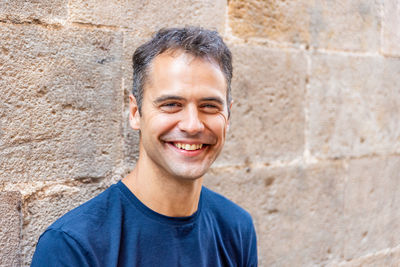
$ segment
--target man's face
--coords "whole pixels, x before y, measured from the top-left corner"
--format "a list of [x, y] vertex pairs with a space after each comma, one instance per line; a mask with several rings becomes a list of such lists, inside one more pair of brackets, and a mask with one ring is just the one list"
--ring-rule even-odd
[[139, 162], [142, 161], [144, 166], [155, 169], [158, 174], [180, 179], [195, 179], [203, 176], [220, 152], [223, 146], [228, 123], [228, 109], [226, 101], [227, 86], [225, 78], [218, 65], [204, 59], [197, 58], [180, 51], [172, 53], [164, 53], [156, 57], [151, 65], [144, 92], [141, 116], [138, 114], [134, 99], [131, 95], [131, 112], [135, 114], [131, 118], [131, 124], [134, 129], [140, 129], [141, 133]]

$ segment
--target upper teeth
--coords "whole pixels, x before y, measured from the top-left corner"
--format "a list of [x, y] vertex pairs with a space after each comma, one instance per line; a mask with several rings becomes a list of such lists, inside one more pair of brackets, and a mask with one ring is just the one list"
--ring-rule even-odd
[[181, 149], [188, 150], [194, 150], [201, 149], [203, 145], [204, 144], [188, 144], [178, 143], [174, 143], [175, 146]]

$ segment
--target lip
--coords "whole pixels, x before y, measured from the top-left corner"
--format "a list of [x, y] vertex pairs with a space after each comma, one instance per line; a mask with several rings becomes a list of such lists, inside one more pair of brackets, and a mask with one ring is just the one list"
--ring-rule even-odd
[[184, 142], [178, 141], [180, 142], [166, 142], [165, 144], [173, 150], [181, 155], [185, 156], [186, 157], [195, 157], [201, 154], [206, 150], [208, 149], [209, 145], [202, 145], [204, 146], [200, 149], [194, 150], [187, 150], [181, 149], [175, 146], [173, 143], [177, 143], [194, 144], [200, 144], [202, 143], [198, 142], [197, 143], [193, 141], [187, 142], [189, 141]]
[[177, 139], [161, 138], [160, 140], [167, 143], [175, 143], [190, 144], [194, 144], [199, 145], [197, 144], [211, 145], [210, 140], [201, 140], [183, 139]]

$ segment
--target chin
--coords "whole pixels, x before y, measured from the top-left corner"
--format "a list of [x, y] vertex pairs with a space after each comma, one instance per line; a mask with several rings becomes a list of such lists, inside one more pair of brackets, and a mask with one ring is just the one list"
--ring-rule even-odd
[[214, 157], [205, 157], [201, 159], [190, 159], [179, 157], [176, 158], [172, 155], [168, 161], [164, 159], [168, 157], [163, 158], [164, 161], [157, 166], [164, 172], [167, 177], [174, 178], [178, 180], [194, 180], [198, 179], [202, 177], [207, 173], [215, 159]]
[[174, 172], [173, 176], [177, 177], [178, 179], [187, 180], [196, 180], [204, 176], [205, 173], [207, 172], [208, 168], [206, 170], [202, 169], [203, 170], [179, 170], [175, 169]]

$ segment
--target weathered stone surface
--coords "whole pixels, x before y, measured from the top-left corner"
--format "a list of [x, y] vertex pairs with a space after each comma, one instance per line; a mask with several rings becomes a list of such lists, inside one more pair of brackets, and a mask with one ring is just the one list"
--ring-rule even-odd
[[123, 56], [123, 64], [122, 68], [123, 68], [124, 92], [124, 96], [125, 110], [129, 109], [128, 108], [129, 100], [129, 94], [131, 94], [133, 83], [133, 76], [132, 57], [136, 49], [151, 38], [145, 38], [137, 36], [134, 32], [128, 31], [124, 31], [124, 43], [123, 47], [124, 51]]
[[307, 139], [311, 154], [317, 157], [331, 157], [358, 156], [374, 154], [398, 153], [400, 149], [400, 93], [398, 85], [400, 74], [400, 60], [395, 59], [338, 55], [326, 55], [316, 54], [312, 59], [312, 66], [308, 96], [308, 130]]
[[360, 258], [334, 265], [329, 265], [331, 266], [348, 267], [364, 267], [387, 266], [398, 266], [400, 262], [400, 250], [398, 247], [394, 249], [386, 249]]
[[68, 11], [67, 7], [69, 2], [66, 0], [27, 1], [13, 0], [0, 0], [0, 20], [4, 20], [9, 21], [14, 23], [33, 22], [38, 23], [42, 22], [47, 23], [59, 23], [63, 22], [67, 19]]
[[21, 195], [17, 192], [0, 192], [0, 250], [0, 266], [19, 266], [21, 261], [20, 256], [20, 246], [21, 224], [21, 218], [20, 214], [21, 204]]
[[[400, 57], [400, 4], [394, 0], [315, 1], [251, 0], [160, 1], [74, 0], [34, 1], [0, 0], [0, 188], [5, 191], [0, 193], [0, 266], [29, 266], [39, 235], [58, 217], [99, 193], [111, 183], [115, 176], [121, 176], [132, 168], [138, 157], [138, 133], [130, 129], [128, 122], [128, 95], [132, 85], [131, 57], [135, 48], [160, 27], [194, 25], [217, 29], [223, 34], [225, 21], [230, 25], [229, 33], [245, 42], [241, 45], [231, 45], [234, 56], [233, 106], [231, 126], [225, 149], [213, 169], [205, 178], [205, 184], [240, 204], [252, 214], [258, 233], [260, 266], [398, 266], [400, 261], [399, 215], [400, 133], [400, 93], [399, 87]], [[302, 160], [305, 145], [315, 163], [305, 167], [294, 165]], [[326, 51], [321, 53], [306, 52], [309, 60], [295, 48], [309, 46]], [[252, 41], [278, 47], [289, 46], [293, 49], [270, 49], [252, 45]], [[20, 206], [21, 194], [24, 200], [21, 214]], [[330, 161], [333, 157], [346, 159]], [[229, 18], [225, 17], [227, 4]], [[358, 52], [356, 56], [345, 51]], [[377, 55], [378, 50], [387, 58]], [[344, 50], [339, 53], [328, 50]]]
[[343, 247], [343, 200], [344, 168], [341, 163], [334, 162], [310, 166], [306, 168], [298, 166], [275, 168], [256, 167], [236, 170], [229, 168], [214, 169], [204, 178], [205, 184], [212, 189], [226, 196], [250, 212], [254, 220], [258, 236], [259, 266], [322, 266], [329, 262], [340, 259]]
[[400, 56], [400, 2], [393, 0], [384, 0], [383, 7], [384, 13], [383, 17], [382, 42], [382, 49], [383, 53], [387, 55], [391, 55]]
[[71, 20], [75, 22], [126, 27], [144, 35], [148, 35], [162, 27], [196, 25], [218, 30], [223, 31], [225, 20], [225, 16], [226, 0], [196, 0], [189, 3], [181, 0], [174, 0], [164, 1], [160, 0], [150, 1], [130, 1], [126, 0], [122, 1], [105, 1], [92, 1], [75, 0], [69, 3]]
[[1, 40], [0, 69], [0, 143], [0, 179], [17, 180], [38, 179], [103, 177], [111, 171], [117, 159], [117, 154], [121, 147], [121, 123], [120, 119], [122, 106], [121, 71], [122, 43], [122, 34], [98, 30], [45, 28], [38, 26], [3, 25], [0, 29]]
[[23, 262], [25, 266], [29, 266], [39, 237], [45, 230], [49, 226], [57, 219], [67, 212], [97, 195], [109, 186], [105, 180], [99, 183], [93, 183], [81, 184], [77, 182], [70, 182], [62, 184], [55, 184], [46, 186], [42, 190], [35, 192], [30, 196], [25, 199], [23, 208], [24, 218], [23, 223], [22, 254]]
[[233, 0], [229, 2], [229, 23], [233, 33], [238, 36], [247, 39], [253, 37], [260, 37], [269, 39], [273, 41], [293, 43], [304, 43], [316, 47], [345, 50], [377, 51], [379, 49], [380, 27], [380, 8], [379, 1], [372, 0], [340, 1], [339, 0], [333, 1], [329, 0], [319, 1], [304, 0], [298, 1], [268, 0], [255, 0], [247, 1]]
[[267, 1], [263, 1], [253, 0], [249, 1], [231, 0], [228, 7], [229, 20], [229, 24], [234, 34], [243, 38], [260, 37], [266, 37], [270, 39], [278, 41], [299, 43], [304, 42], [308, 42], [310, 38], [308, 30], [309, 18], [307, 15], [307, 1], [281, 1], [277, 0]]
[[134, 167], [135, 162], [137, 161], [139, 149], [139, 132], [132, 129], [129, 124], [129, 95], [132, 93], [133, 79], [132, 56], [138, 46], [139, 46], [149, 39], [138, 37], [135, 33], [131, 32], [124, 32], [124, 48], [123, 73], [124, 95], [124, 117], [122, 118], [123, 122], [124, 144], [124, 162], [130, 169]]
[[400, 245], [400, 156], [394, 156], [393, 157], [371, 158], [364, 158], [351, 161], [348, 167], [345, 191], [344, 205], [346, 232], [344, 246], [344, 255], [346, 260], [353, 259], [388, 248], [394, 247]]
[[250, 162], [269, 162], [277, 160], [290, 160], [302, 157], [304, 145], [304, 97], [307, 61], [302, 53], [289, 52], [283, 53], [278, 50], [272, 50], [257, 46], [246, 46], [232, 46], [234, 61], [234, 76], [232, 86], [232, 91], [234, 102], [232, 109], [231, 124], [224, 150], [216, 165], [233, 164], [242, 164]]

